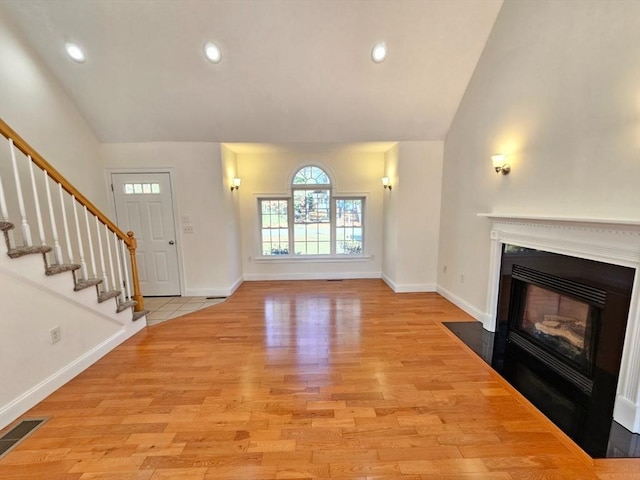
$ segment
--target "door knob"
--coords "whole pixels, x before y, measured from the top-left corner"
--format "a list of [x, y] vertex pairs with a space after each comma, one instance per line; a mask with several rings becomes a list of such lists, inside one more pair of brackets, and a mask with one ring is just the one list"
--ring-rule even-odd
[[169, 245], [173, 245], [176, 243], [172, 240], [170, 240], [169, 243]]

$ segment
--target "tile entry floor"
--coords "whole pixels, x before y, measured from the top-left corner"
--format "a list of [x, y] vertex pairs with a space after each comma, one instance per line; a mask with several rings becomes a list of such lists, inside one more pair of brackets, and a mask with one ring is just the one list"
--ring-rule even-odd
[[224, 302], [226, 298], [218, 298], [197, 296], [199, 297], [144, 297], [144, 304], [146, 309], [151, 312], [147, 315], [147, 325], [152, 326], [174, 318]]

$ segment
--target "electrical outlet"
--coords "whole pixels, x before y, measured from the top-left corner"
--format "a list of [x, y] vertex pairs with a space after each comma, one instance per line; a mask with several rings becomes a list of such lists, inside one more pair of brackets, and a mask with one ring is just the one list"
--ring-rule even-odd
[[442, 267], [442, 271], [445, 275], [447, 272], [448, 267], [446, 265]]
[[183, 225], [183, 233], [188, 234], [192, 234], [194, 233], [194, 229], [193, 225]]
[[183, 214], [182, 217], [182, 222], [185, 223], [190, 223], [191, 221], [189, 214]]
[[460, 277], [460, 283], [464, 283], [464, 274], [461, 274]]
[[59, 326], [56, 326], [50, 330], [51, 342], [51, 344], [55, 344], [61, 340], [61, 331]]

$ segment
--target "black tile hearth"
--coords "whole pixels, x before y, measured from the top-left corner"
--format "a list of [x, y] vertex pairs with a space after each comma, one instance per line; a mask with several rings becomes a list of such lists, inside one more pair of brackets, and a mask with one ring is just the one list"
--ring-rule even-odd
[[640, 458], [640, 434], [633, 434], [610, 418], [598, 418], [580, 390], [569, 388], [563, 380], [534, 359], [529, 358], [517, 349], [505, 352], [504, 356], [498, 356], [494, 351], [495, 334], [484, 329], [480, 322], [447, 322], [443, 324], [507, 380], [591, 456], [595, 458]]

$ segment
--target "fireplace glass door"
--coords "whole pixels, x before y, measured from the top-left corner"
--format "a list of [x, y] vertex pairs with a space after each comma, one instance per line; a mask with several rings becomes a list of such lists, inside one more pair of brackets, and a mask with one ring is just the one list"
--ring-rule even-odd
[[546, 350], [572, 364], [585, 374], [590, 376], [593, 358], [594, 322], [598, 312], [587, 303], [542, 287], [531, 284], [523, 284], [524, 290], [522, 312], [516, 329], [526, 334]]

